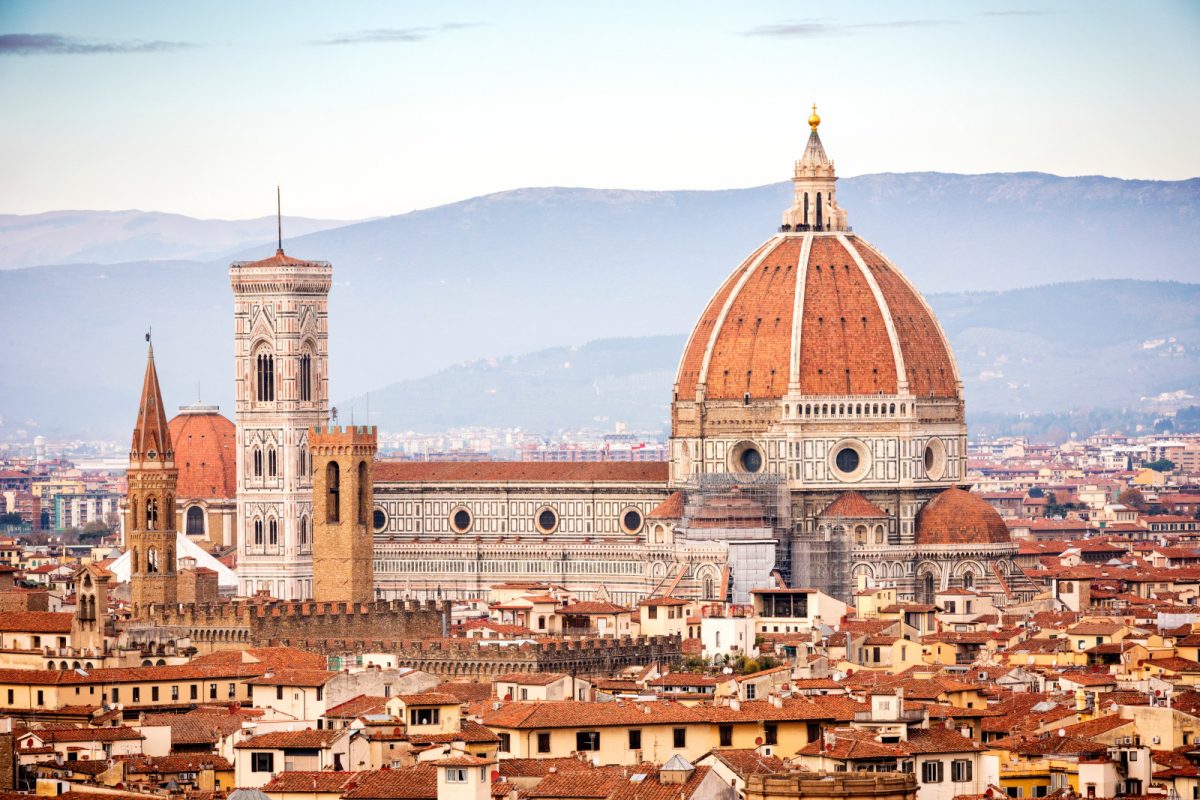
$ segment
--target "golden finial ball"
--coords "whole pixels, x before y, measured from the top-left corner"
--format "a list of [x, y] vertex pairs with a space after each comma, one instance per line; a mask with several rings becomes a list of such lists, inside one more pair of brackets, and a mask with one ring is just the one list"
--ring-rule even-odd
[[813, 103], [812, 109], [812, 113], [808, 119], [809, 124], [811, 129], [815, 131], [821, 122], [820, 118], [816, 112], [816, 105]]

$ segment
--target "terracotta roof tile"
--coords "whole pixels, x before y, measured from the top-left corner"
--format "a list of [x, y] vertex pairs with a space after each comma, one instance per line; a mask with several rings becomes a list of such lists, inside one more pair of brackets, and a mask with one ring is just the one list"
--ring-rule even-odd
[[650, 483], [664, 486], [668, 478], [668, 462], [516, 462], [494, 461], [468, 462], [420, 462], [383, 460], [375, 463], [372, 476], [376, 483], [394, 483], [409, 482], [426, 483], [449, 482], [490, 483], [556, 482], [579, 483]]

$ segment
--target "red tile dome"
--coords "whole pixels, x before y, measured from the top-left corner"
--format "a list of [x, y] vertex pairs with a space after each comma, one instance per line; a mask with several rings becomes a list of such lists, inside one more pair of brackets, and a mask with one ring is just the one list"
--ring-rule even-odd
[[680, 363], [676, 382], [679, 401], [693, 400], [702, 391], [705, 400], [778, 399], [788, 393], [790, 387], [805, 396], [903, 394], [924, 397], [960, 399], [958, 373], [948, 342], [928, 305], [912, 285], [872, 246], [850, 233], [780, 233], [749, 256], [720, 287], [695, 326]]
[[185, 409], [168, 423], [171, 437], [175, 448], [175, 465], [178, 470], [177, 492], [180, 498], [195, 499], [236, 498], [236, 429], [234, 423], [217, 412], [216, 406], [194, 406]]
[[919, 511], [916, 521], [916, 540], [918, 545], [976, 544], [1010, 544], [1012, 540], [1007, 527], [997, 511], [978, 495], [956, 488], [949, 488], [939, 493]]

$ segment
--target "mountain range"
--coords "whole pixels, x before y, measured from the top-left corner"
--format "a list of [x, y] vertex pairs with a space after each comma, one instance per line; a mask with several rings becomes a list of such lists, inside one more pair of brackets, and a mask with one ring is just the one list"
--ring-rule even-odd
[[[561, 427], [599, 416], [661, 422], [679, 347], [670, 340], [689, 330], [711, 294], [737, 262], [774, 231], [791, 187], [781, 184], [739, 190], [658, 192], [550, 188], [514, 190], [406, 214], [298, 234], [287, 221], [284, 246], [292, 255], [333, 261], [336, 281], [330, 297], [331, 368], [335, 399], [372, 393], [372, 419], [393, 428], [425, 429], [451, 418], [480, 422], [499, 409], [506, 384], [485, 395], [485, 365], [559, 359], [576, 370], [590, 359], [631, 365], [584, 382], [595, 401], [566, 400], [559, 383], [540, 384], [552, 407], [535, 415], [536, 381], [513, 409], [531, 412], [513, 425]], [[1140, 395], [1194, 386], [1195, 286], [1199, 237], [1200, 181], [1126, 181], [1097, 177], [1067, 178], [1031, 173], [976, 175], [913, 173], [862, 176], [839, 181], [839, 200], [857, 231], [878, 246], [930, 297], [956, 348], [972, 408], [1056, 409], [1084, 404], [1136, 403]], [[227, 275], [228, 261], [273, 253], [273, 230], [266, 230], [252, 248], [239, 245], [217, 259], [179, 259], [165, 246], [130, 262], [66, 264], [0, 271], [0, 417], [0, 439], [26, 429], [57, 435], [122, 438], [127, 432], [142, 367], [141, 334], [152, 325], [161, 376], [171, 405], [202, 399], [232, 409], [232, 304]], [[107, 242], [84, 225], [64, 232], [61, 252], [101, 253]], [[383, 395], [395, 391], [406, 399], [384, 417]], [[1133, 353], [1145, 341], [1173, 336], [1176, 343]], [[431, 393], [437, 382], [460, 382], [448, 395]], [[488, 402], [474, 406], [466, 400], [473, 385]], [[427, 392], [431, 415], [417, 413]], [[644, 392], [651, 410], [635, 411]], [[0, 252], [11, 245], [0, 228]]]

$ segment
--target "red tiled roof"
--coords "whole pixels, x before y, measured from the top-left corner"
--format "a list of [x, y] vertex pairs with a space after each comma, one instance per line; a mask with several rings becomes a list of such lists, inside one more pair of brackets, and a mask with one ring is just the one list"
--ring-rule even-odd
[[579, 601], [563, 607], [559, 610], [560, 614], [604, 615], [611, 614], [631, 613], [631, 609], [604, 601]]
[[346, 730], [319, 730], [308, 729], [296, 731], [273, 731], [248, 738], [235, 745], [235, 749], [315, 749], [329, 747], [337, 739], [346, 733]]
[[950, 488], [941, 492], [923, 506], [917, 514], [917, 545], [966, 544], [1007, 544], [1012, 542], [1007, 526], [994, 508], [979, 496], [957, 488]]
[[649, 483], [666, 485], [669, 467], [668, 462], [525, 462], [486, 461], [476, 462], [439, 462], [375, 461], [373, 476], [375, 483], [427, 483], [450, 482], [491, 483], [525, 482], [546, 483], [560, 482], [575, 483]]
[[656, 519], [678, 519], [682, 518], [684, 507], [684, 494], [680, 491], [675, 491], [651, 511], [648, 515], [649, 518]]
[[246, 681], [248, 685], [314, 687], [323, 686], [340, 673], [324, 670], [286, 669], [277, 669]]
[[536, 673], [510, 673], [492, 678], [492, 683], [515, 683], [519, 685], [534, 686], [546, 686], [567, 676], [563, 673], [543, 672]]
[[456, 695], [448, 693], [432, 692], [418, 693], [398, 695], [398, 699], [407, 706], [414, 705], [440, 705], [461, 704], [460, 700]]
[[69, 612], [25, 611], [13, 611], [0, 614], [0, 632], [62, 633], [68, 635], [71, 631], [73, 614]]
[[232, 498], [236, 496], [236, 429], [233, 422], [216, 412], [185, 411], [170, 420], [169, 429], [175, 449], [175, 464], [179, 472], [177, 484], [178, 497], [184, 499]]
[[856, 519], [886, 518], [887, 514], [881, 509], [858, 492], [849, 491], [843, 493], [820, 513], [818, 517], [838, 517]]
[[279, 772], [269, 783], [262, 787], [263, 793], [338, 793], [360, 773], [350, 772], [318, 771], [314, 772], [296, 771]]
[[361, 694], [326, 711], [324, 715], [327, 718], [339, 718], [352, 719], [369, 714], [383, 714], [388, 698], [380, 696], [373, 696]]
[[349, 788], [341, 795], [346, 800], [437, 800], [437, 767], [427, 763], [410, 768], [391, 770], [382, 770], [360, 773], [355, 780], [353, 788]]
[[668, 724], [691, 722], [721, 723], [772, 720], [850, 720], [856, 712], [864, 710], [863, 705], [847, 698], [826, 696], [817, 702], [807, 697], [795, 697], [784, 700], [780, 708], [767, 701], [744, 701], [737, 711], [726, 705], [718, 706], [703, 704], [689, 706], [673, 703], [653, 702], [641, 705], [634, 703], [581, 703], [565, 701], [524, 702], [505, 703], [497, 710], [488, 710], [483, 713], [483, 723], [491, 728], [512, 728], [517, 729]]
[[236, 262], [231, 266], [239, 268], [267, 268], [289, 266], [301, 267], [306, 266], [316, 266], [329, 267], [329, 263], [299, 259], [286, 255], [283, 249], [277, 249], [275, 255], [264, 259], [250, 262]]

